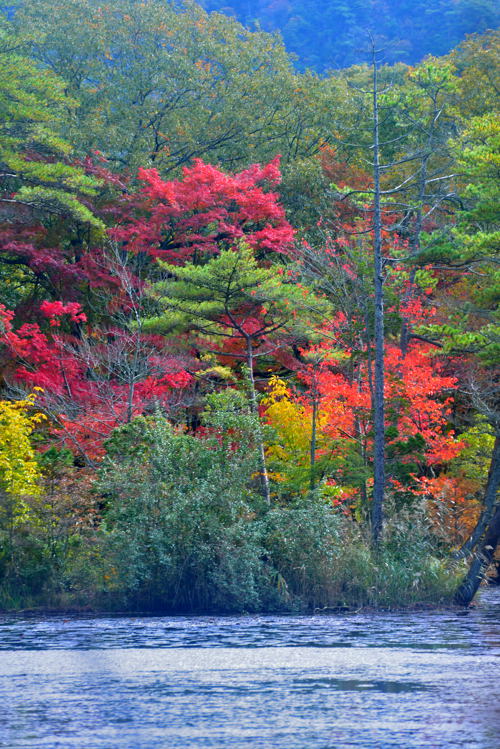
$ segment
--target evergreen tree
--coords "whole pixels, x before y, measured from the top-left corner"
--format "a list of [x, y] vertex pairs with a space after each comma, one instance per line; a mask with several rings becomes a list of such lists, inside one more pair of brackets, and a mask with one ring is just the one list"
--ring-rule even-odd
[[[326, 304], [295, 284], [284, 282], [277, 267], [259, 267], [250, 248], [242, 244], [236, 250], [226, 250], [202, 265], [191, 263], [181, 267], [160, 262], [160, 267], [168, 274], [167, 279], [154, 285], [162, 312], [159, 316], [145, 321], [145, 330], [169, 334], [193, 331], [209, 339], [220, 338], [234, 342], [239, 340], [243, 345], [241, 356], [246, 361], [250, 407], [253, 414], [258, 415], [258, 400], [254, 374], [256, 357], [270, 354], [280, 346], [278, 338], [304, 327], [314, 318], [319, 319], [326, 311]], [[269, 503], [270, 494], [262, 434], [259, 441], [262, 492]]]
[[63, 121], [68, 118], [68, 114], [77, 103], [66, 95], [64, 81], [52, 72], [39, 70], [34, 62], [26, 56], [22, 38], [15, 35], [6, 23], [2, 21], [0, 28], [0, 221], [6, 219], [11, 222], [20, 219], [26, 221], [46, 213], [63, 213], [72, 215], [79, 221], [99, 227], [103, 226], [82, 201], [85, 197], [94, 194], [97, 186], [96, 180], [85, 174], [83, 169], [70, 163], [72, 147], [60, 134]]

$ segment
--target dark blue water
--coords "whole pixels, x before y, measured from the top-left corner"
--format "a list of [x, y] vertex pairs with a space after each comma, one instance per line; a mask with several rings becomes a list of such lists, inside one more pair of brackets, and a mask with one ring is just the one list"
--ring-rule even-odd
[[0, 617], [0, 747], [11, 749], [143, 749], [178, 748], [339, 749], [343, 747], [386, 748], [500, 749], [500, 591], [488, 590], [475, 610], [462, 615], [448, 611], [435, 612], [350, 614], [341, 616], [255, 617], [26, 618], [10, 616]]

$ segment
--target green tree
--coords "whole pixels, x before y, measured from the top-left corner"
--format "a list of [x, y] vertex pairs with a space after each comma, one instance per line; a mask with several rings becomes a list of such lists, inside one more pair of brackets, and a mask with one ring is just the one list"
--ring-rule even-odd
[[[249, 399], [252, 413], [258, 415], [258, 400], [254, 374], [256, 357], [270, 354], [283, 344], [283, 339], [306, 329], [325, 312], [325, 304], [307, 291], [290, 282], [284, 282], [277, 267], [259, 267], [250, 247], [242, 245], [235, 250], [226, 250], [202, 265], [188, 264], [182, 267], [158, 263], [168, 275], [167, 279], [154, 285], [159, 305], [164, 311], [158, 316], [145, 321], [144, 329], [171, 335], [192, 331], [211, 339], [223, 339], [243, 342], [241, 357], [246, 361]], [[266, 466], [264, 442], [260, 433], [259, 440], [262, 492], [269, 503], [270, 499], [269, 479]]]
[[496, 113], [490, 113], [471, 118], [467, 127], [453, 145], [463, 184], [463, 210], [458, 212], [456, 226], [438, 234], [433, 251], [434, 262], [443, 266], [455, 283], [448, 281], [448, 292], [441, 305], [442, 323], [428, 326], [426, 332], [440, 338], [445, 352], [461, 357], [461, 387], [474, 419], [478, 417], [488, 433], [494, 436], [487, 480], [484, 491], [483, 510], [476, 527], [464, 547], [464, 552], [474, 552], [468, 574], [456, 594], [457, 602], [467, 604], [472, 600], [500, 539], [500, 505], [498, 501], [498, 489], [500, 485], [500, 413], [498, 409], [498, 367], [500, 348], [500, 325], [498, 315], [499, 290], [498, 247], [500, 236], [498, 217], [500, 165], [500, 129]]
[[497, 114], [493, 112], [470, 119], [468, 126], [452, 146], [455, 155], [462, 185], [462, 210], [456, 213], [456, 225], [435, 233], [431, 247], [424, 257], [453, 273], [453, 283], [448, 282], [448, 294], [442, 301], [445, 325], [431, 325], [428, 329], [432, 334], [444, 336], [443, 345], [447, 351], [473, 354], [486, 367], [495, 366], [500, 355], [498, 310], [499, 290], [499, 277], [497, 255], [500, 233], [498, 217], [500, 166], [500, 128]]
[[62, 123], [70, 117], [76, 102], [65, 94], [65, 82], [51, 71], [42, 71], [26, 56], [22, 37], [16, 36], [3, 20], [0, 29], [0, 220], [28, 220], [46, 213], [61, 213], [70, 214], [79, 221], [99, 227], [103, 226], [82, 201], [83, 197], [95, 194], [97, 183], [80, 168], [70, 163], [72, 147], [61, 135]]
[[500, 30], [496, 28], [483, 34], [474, 34], [468, 37], [442, 61], [451, 61], [458, 75], [458, 89], [455, 105], [457, 111], [466, 123], [470, 117], [483, 115], [498, 108], [500, 85], [499, 81], [500, 69]]
[[310, 74], [302, 87], [279, 37], [262, 32], [250, 32], [230, 17], [220, 14], [208, 14], [194, 1], [182, 5], [166, 0], [119, 0], [106, 4], [93, 0], [41, 0], [35, 3], [20, 2], [13, 22], [33, 38], [32, 53], [42, 66], [55, 72], [67, 81], [68, 92], [81, 103], [74, 118], [67, 120], [68, 136], [84, 152], [97, 148], [120, 168], [154, 163], [165, 173], [197, 157], [217, 162], [230, 169], [242, 164], [269, 160], [281, 151], [285, 159], [314, 152], [319, 147], [320, 135], [314, 124], [320, 119], [327, 120], [328, 108], [318, 101], [322, 81]]

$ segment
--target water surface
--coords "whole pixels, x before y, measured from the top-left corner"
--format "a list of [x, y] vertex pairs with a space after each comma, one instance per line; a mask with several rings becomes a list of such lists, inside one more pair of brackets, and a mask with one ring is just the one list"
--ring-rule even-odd
[[345, 747], [421, 749], [498, 749], [500, 745], [500, 590], [488, 590], [477, 608], [462, 615], [449, 611], [305, 616], [185, 617], [0, 617], [0, 747], [11, 749], [190, 749], [195, 748], [338, 749]]

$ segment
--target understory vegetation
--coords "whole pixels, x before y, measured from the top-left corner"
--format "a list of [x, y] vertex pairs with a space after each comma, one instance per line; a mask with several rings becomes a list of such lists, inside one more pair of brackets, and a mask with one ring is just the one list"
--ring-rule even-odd
[[[22, 519], [6, 501], [2, 507], [3, 584], [0, 605], [5, 608], [30, 607], [187, 612], [318, 611], [368, 606], [402, 606], [449, 602], [464, 565], [450, 562], [431, 528], [422, 506], [392, 512], [382, 547], [373, 549], [367, 529], [347, 514], [340, 514], [319, 493], [266, 506], [252, 477], [259, 467], [255, 444], [256, 420], [244, 410], [244, 398], [210, 397], [216, 411], [207, 420], [215, 431], [204, 439], [176, 433], [163, 417], [138, 418], [116, 430], [109, 442], [97, 485], [89, 490], [79, 506], [72, 501], [63, 504], [48, 493], [27, 503]], [[79, 493], [84, 476], [76, 480]]]

